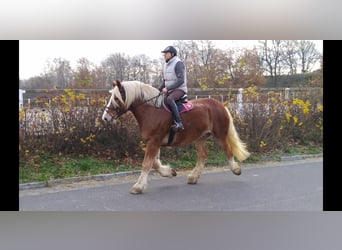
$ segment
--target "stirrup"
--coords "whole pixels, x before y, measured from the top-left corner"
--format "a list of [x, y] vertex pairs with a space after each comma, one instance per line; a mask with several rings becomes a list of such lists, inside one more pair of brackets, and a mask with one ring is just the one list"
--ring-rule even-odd
[[184, 130], [184, 126], [183, 126], [182, 122], [178, 122], [174, 121], [174, 123], [171, 127], [172, 130], [175, 131], [180, 130]]

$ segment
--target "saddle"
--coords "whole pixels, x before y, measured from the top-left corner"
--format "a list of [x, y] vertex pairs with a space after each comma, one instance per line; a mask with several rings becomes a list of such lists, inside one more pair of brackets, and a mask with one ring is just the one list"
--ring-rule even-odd
[[[188, 99], [187, 95], [185, 94], [178, 100], [174, 102], [176, 103], [179, 113], [182, 113], [187, 112], [193, 109], [193, 104]], [[166, 102], [163, 102], [163, 106], [166, 111], [171, 113], [171, 111], [165, 103]]]

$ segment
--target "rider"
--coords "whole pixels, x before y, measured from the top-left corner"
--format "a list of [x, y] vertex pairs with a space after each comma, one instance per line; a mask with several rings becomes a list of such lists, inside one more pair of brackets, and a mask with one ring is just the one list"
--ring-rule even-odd
[[177, 55], [177, 50], [172, 46], [168, 46], [160, 53], [164, 53], [165, 62], [163, 73], [163, 81], [159, 87], [159, 91], [166, 95], [166, 102], [168, 106], [172, 112], [174, 121], [174, 126], [173, 124], [172, 129], [177, 130], [179, 129], [184, 131], [184, 127], [176, 104], [176, 101], [180, 99], [183, 95], [187, 94], [187, 86], [186, 71], [184, 63], [180, 59]]

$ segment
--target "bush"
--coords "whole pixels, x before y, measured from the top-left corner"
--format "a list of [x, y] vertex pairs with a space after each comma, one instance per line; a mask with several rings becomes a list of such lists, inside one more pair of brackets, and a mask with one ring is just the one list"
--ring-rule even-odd
[[244, 90], [245, 101], [241, 112], [232, 112], [234, 122], [240, 135], [241, 139], [247, 143], [251, 152], [258, 153], [265, 153], [277, 149], [283, 149], [288, 146], [298, 144], [302, 145], [315, 144], [321, 146], [323, 143], [323, 106], [320, 101], [322, 96], [306, 96], [302, 99], [296, 98], [292, 99], [282, 97], [281, 93], [271, 91], [267, 93], [260, 93], [256, 87], [251, 87]]
[[[90, 100], [83, 94], [76, 94], [67, 89], [62, 93], [40, 103], [40, 108], [26, 108], [19, 111], [19, 167], [39, 165], [39, 158], [45, 155], [53, 155], [74, 156], [78, 157], [91, 156], [98, 158], [119, 160], [126, 163], [137, 161], [141, 162], [144, 154], [144, 144], [141, 139], [138, 126], [133, 115], [129, 112], [120, 117], [116, 124], [103, 124], [101, 118], [106, 98], [102, 94], [97, 96], [93, 94]], [[242, 140], [247, 143], [249, 150], [252, 154], [267, 154], [276, 150], [284, 150], [293, 145], [314, 145], [323, 146], [323, 118], [322, 91], [315, 94], [308, 92], [303, 94], [299, 97], [285, 99], [280, 92], [271, 91], [266, 93], [253, 86], [244, 90], [244, 102], [241, 109], [234, 109], [235, 99], [231, 100], [230, 110], [234, 119], [234, 123]], [[161, 152], [163, 159], [185, 159], [192, 163], [196, 161], [196, 154], [193, 146], [178, 148], [164, 148]], [[216, 154], [221, 147], [214, 141], [208, 141], [209, 154]]]

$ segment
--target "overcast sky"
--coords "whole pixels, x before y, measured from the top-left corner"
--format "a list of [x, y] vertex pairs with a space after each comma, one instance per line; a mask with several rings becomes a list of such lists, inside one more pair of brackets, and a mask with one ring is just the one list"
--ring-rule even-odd
[[[19, 40], [19, 75], [20, 79], [27, 79], [34, 76], [38, 76], [43, 72], [48, 60], [52, 60], [55, 58], [62, 58], [71, 62], [71, 68], [74, 68], [78, 59], [84, 57], [97, 65], [109, 55], [115, 53], [123, 53], [130, 56], [134, 56], [142, 54], [146, 55], [153, 59], [156, 59], [162, 56], [161, 51], [166, 47], [176, 42], [175, 40]], [[254, 45], [259, 45], [257, 40], [212, 40], [217, 48], [225, 49], [233, 47], [242, 47], [253, 48]], [[316, 48], [322, 53], [323, 48], [322, 40], [315, 40]]]

